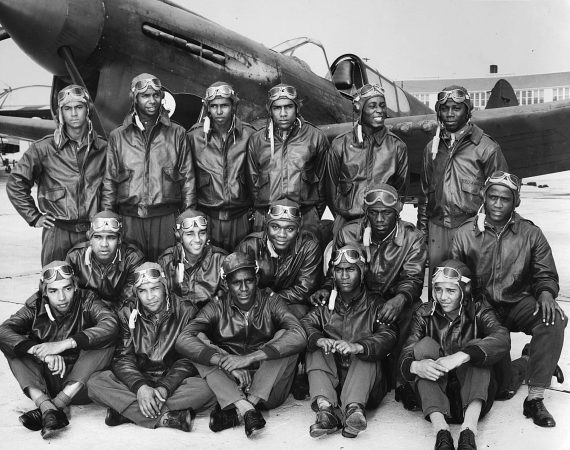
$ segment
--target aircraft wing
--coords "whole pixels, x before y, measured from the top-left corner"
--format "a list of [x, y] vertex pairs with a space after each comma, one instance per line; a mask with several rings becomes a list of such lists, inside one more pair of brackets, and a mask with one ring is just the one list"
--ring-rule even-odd
[[54, 132], [55, 127], [55, 123], [53, 120], [49, 120], [36, 118], [27, 118], [4, 116], [0, 116], [0, 135], [4, 135], [32, 141], [39, 139]]

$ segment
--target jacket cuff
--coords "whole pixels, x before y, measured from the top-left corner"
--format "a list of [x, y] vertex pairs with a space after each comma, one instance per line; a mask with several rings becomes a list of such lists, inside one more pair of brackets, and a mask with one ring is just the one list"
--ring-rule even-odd
[[131, 388], [131, 392], [132, 392], [136, 395], [138, 391], [139, 388], [144, 385], [148, 384], [146, 380], [142, 379], [133, 383], [132, 387]]
[[33, 341], [28, 339], [17, 344], [14, 348], [14, 354], [18, 356], [25, 356], [30, 348], [37, 344]]
[[172, 394], [170, 386], [166, 383], [163, 382], [163, 380], [159, 380], [155, 382], [155, 387], [161, 387], [165, 388], [167, 392], [167, 396], [170, 397]]
[[84, 333], [82, 332], [77, 333], [77, 334], [70, 336], [76, 343], [78, 348], [82, 350], [89, 348], [89, 340], [88, 336]]
[[474, 345], [464, 348], [462, 351], [470, 356], [470, 362], [474, 364], [476, 364], [484, 362], [486, 356], [482, 349], [478, 346]]
[[269, 344], [259, 350], [263, 352], [267, 355], [269, 360], [280, 359], [281, 357], [281, 353], [273, 346]]
[[30, 221], [28, 223], [30, 227], [35, 227], [35, 226], [39, 220], [42, 216], [40, 213], [38, 216], [34, 218]]
[[414, 361], [414, 359], [412, 358], [406, 358], [404, 359], [403, 359], [400, 366], [400, 370], [403, 377], [406, 381], [411, 381], [416, 377], [410, 372], [411, 365]]
[[558, 295], [558, 292], [548, 286], [541, 286], [536, 292], [537, 299], [541, 292], [545, 291], [551, 293], [551, 294], [555, 300], [556, 299]]
[[211, 366], [210, 361], [213, 355], [214, 355], [220, 352], [216, 349], [208, 346], [202, 350], [199, 354], [197, 358], [197, 362], [204, 365], [209, 366]]
[[317, 350], [317, 341], [322, 338], [324, 338], [324, 334], [317, 332], [315, 332], [308, 337], [307, 342], [307, 349], [312, 352], [313, 351]]

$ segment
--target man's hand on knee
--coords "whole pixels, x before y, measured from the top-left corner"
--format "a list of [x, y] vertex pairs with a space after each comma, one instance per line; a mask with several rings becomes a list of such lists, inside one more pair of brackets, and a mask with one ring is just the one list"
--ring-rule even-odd
[[543, 291], [539, 294], [533, 315], [537, 315], [540, 309], [542, 312], [542, 321], [546, 326], [550, 325], [554, 325], [555, 321], [556, 312], [560, 313], [561, 320], [566, 320], [566, 317], [563, 311], [550, 292], [547, 291]]
[[425, 359], [420, 361], [413, 361], [410, 367], [410, 372], [416, 375], [421, 378], [433, 381], [436, 381], [449, 370], [443, 365], [431, 359]]

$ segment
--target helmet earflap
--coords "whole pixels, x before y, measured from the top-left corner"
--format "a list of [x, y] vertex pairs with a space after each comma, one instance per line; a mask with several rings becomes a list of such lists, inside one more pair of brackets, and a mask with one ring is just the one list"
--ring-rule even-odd
[[174, 235], [177, 242], [181, 242], [182, 238], [182, 234], [178, 228], [177, 230], [176, 226], [174, 230]]

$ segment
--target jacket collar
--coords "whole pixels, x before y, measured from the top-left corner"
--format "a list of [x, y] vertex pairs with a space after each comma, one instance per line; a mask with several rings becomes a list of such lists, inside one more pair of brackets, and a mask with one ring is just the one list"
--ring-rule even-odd
[[[402, 223], [400, 218], [398, 218], [394, 227], [392, 231], [382, 241], [378, 242], [373, 241], [373, 244], [377, 246], [386, 241], [391, 240], [396, 246], [402, 247], [404, 242], [404, 232]], [[364, 226], [360, 229], [363, 230], [366, 225], [366, 219], [365, 217], [363, 224]], [[360, 239], [362, 242], [362, 234]]]
[[339, 294], [339, 297], [335, 303], [335, 307], [334, 308], [336, 312], [344, 314], [350, 310], [356, 310], [360, 308], [364, 304], [364, 300], [366, 297], [367, 291], [365, 285], [364, 285], [360, 295], [357, 297], [347, 306], [345, 304], [342, 300], [342, 294]]
[[[503, 229], [503, 232], [509, 229], [514, 233], [518, 234], [521, 225], [521, 217], [515, 210], [511, 216], [511, 217]], [[483, 233], [478, 229], [477, 224], [477, 215], [474, 219], [469, 219], [473, 221], [473, 227], [474, 231], [477, 236]], [[485, 229], [492, 230], [492, 226], [485, 220]]]
[[[48, 300], [47, 296], [43, 295], [41, 291], [39, 291], [39, 298], [40, 306], [38, 312], [38, 317], [43, 316], [47, 316], [51, 322], [55, 322], [55, 314], [49, 304], [49, 300]], [[78, 297], [80, 292], [79, 288], [76, 288], [74, 295], [72, 299], [71, 304], [67, 312], [61, 317], [65, 317], [69, 315], [74, 308], [77, 301], [78, 301]]]
[[[140, 128], [136, 121], [140, 122], [140, 119], [138, 118], [138, 114], [134, 108], [127, 114], [122, 125], [131, 126], [140, 130]], [[157, 120], [154, 126], [159, 123], [161, 123], [165, 126], [169, 127], [172, 123], [170, 119], [166, 110], [161, 106]]]
[[[92, 266], [94, 260], [98, 265], [102, 265], [94, 258], [93, 258], [91, 245], [86, 248], [84, 259], [84, 264], [87, 266]], [[117, 248], [115, 256], [113, 260], [110, 264], [120, 264], [123, 260], [123, 251], [124, 251], [123, 247], [124, 243], [121, 243]]]
[[[385, 125], [381, 129], [373, 133], [372, 135], [368, 136], [368, 138], [374, 140], [377, 145], [379, 145], [382, 143], [388, 132], [388, 131]], [[358, 134], [357, 129], [359, 125], [358, 123], [353, 129], [353, 138], [354, 142], [358, 143]]]

